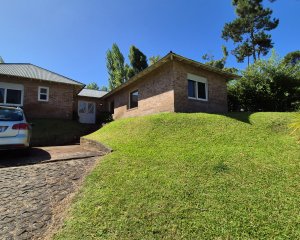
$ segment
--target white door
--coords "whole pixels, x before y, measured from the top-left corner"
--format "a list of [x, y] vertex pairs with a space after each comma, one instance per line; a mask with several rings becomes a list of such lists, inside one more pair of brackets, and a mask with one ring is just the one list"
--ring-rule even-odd
[[94, 124], [96, 121], [96, 111], [95, 102], [82, 101], [78, 101], [78, 108], [79, 122], [81, 123], [85, 123]]

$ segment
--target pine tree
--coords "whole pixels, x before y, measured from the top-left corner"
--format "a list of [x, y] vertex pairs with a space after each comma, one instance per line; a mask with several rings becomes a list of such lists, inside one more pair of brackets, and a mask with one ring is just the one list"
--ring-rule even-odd
[[237, 18], [230, 23], [226, 23], [223, 29], [222, 33], [222, 37], [226, 40], [231, 39], [238, 46], [231, 52], [236, 58], [238, 62], [243, 62], [245, 58], [248, 58], [248, 64], [250, 56], [254, 57], [253, 58], [254, 62], [262, 56], [267, 55], [270, 50], [273, 46], [271, 35], [266, 33], [276, 28], [279, 23], [279, 19], [273, 18], [272, 20], [271, 17], [273, 11], [269, 8], [264, 8], [262, 4], [263, 0], [233, 0], [232, 3], [235, 8]]

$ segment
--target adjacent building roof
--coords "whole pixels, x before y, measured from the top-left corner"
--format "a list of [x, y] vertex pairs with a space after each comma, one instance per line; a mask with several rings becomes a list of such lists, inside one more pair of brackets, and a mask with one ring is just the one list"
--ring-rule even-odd
[[224, 71], [218, 68], [207, 65], [181, 56], [172, 52], [171, 52], [164, 57], [154, 64], [148, 67], [128, 80], [128, 81], [124, 83], [110, 92], [103, 97], [106, 98], [117, 92], [125, 87], [138, 80], [149, 73], [158, 68], [166, 63], [175, 59], [179, 61], [179, 62], [183, 62], [209, 71], [214, 72], [223, 76], [227, 79], [229, 80], [238, 78], [241, 76], [227, 72]]
[[32, 64], [26, 63], [0, 63], [0, 74], [5, 75], [21, 77], [40, 80], [48, 81], [67, 84], [78, 85], [83, 87], [85, 85], [84, 84], [66, 77], [61, 75], [45, 69]]
[[109, 92], [96, 90], [91, 89], [87, 89], [85, 88], [83, 89], [82, 89], [80, 93], [79, 92], [78, 96], [87, 97], [100, 98]]

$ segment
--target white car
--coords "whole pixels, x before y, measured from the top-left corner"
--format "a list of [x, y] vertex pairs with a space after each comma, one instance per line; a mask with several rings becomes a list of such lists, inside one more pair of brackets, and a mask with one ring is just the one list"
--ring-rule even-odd
[[0, 149], [12, 149], [29, 148], [30, 144], [30, 140], [32, 132], [32, 128], [30, 124], [26, 120], [25, 114], [22, 109], [18, 107], [14, 107], [0, 106]]

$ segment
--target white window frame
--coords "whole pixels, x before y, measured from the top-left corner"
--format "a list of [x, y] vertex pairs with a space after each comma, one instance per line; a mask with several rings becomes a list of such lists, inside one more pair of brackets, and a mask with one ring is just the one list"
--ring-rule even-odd
[[[190, 80], [196, 82], [195, 87], [196, 88], [195, 91], [195, 96], [197, 97], [192, 97], [188, 96], [188, 99], [190, 99], [202, 101], [208, 101], [208, 82], [207, 78], [188, 73], [187, 76], [187, 81]], [[205, 85], [205, 92], [206, 98], [198, 98], [198, 82], [206, 84]]]
[[[0, 103], [0, 105], [13, 106], [23, 106], [24, 92], [24, 86], [20, 84], [16, 84], [10, 83], [0, 82], [0, 88], [3, 88], [4, 90], [4, 102], [2, 103]], [[7, 103], [7, 92], [8, 88], [10, 90], [17, 90], [21, 91], [21, 103], [19, 104], [15, 104]]]
[[[128, 110], [133, 109], [137, 109], [139, 104], [139, 90], [137, 89], [134, 90], [129, 92], [129, 99]], [[138, 96], [137, 105], [138, 103], [137, 107], [131, 107], [131, 94], [135, 92], [138, 92]]]
[[[38, 89], [38, 101], [44, 102], [48, 102], [49, 100], [49, 87], [47, 87], [39, 86]], [[41, 93], [41, 89], [46, 89], [47, 91], [47, 93], [45, 94], [46, 93]], [[41, 94], [43, 95], [47, 95], [46, 96], [46, 99], [42, 99], [40, 98]]]

